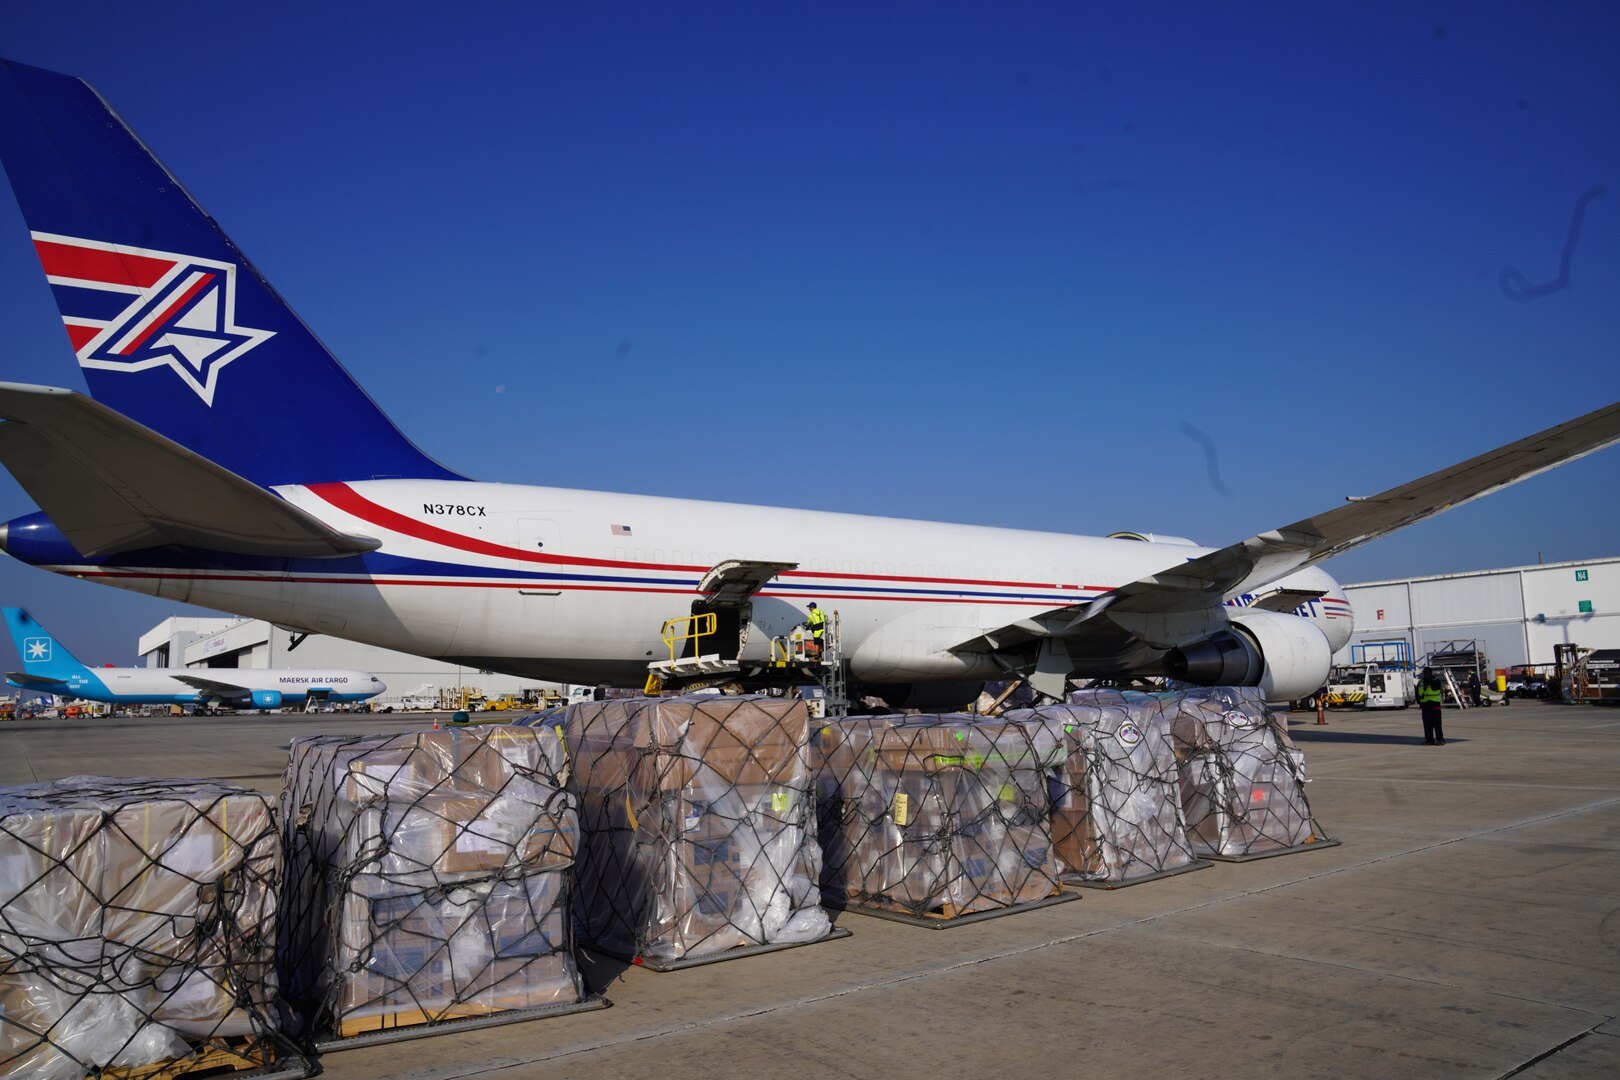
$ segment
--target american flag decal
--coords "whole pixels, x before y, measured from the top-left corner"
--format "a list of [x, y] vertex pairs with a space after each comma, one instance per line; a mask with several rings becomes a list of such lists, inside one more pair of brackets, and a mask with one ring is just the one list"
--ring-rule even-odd
[[611, 534], [615, 536], [632, 536], [632, 530], [629, 525], [615, 524], [610, 527]]

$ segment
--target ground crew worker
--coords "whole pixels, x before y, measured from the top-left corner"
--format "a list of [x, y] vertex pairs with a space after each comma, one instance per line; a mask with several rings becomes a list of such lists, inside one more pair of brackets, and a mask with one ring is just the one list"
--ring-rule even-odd
[[808, 614], [804, 626], [811, 631], [815, 647], [815, 653], [818, 658], [823, 655], [824, 635], [826, 624], [826, 617], [814, 601], [808, 604]]
[[1417, 692], [1424, 732], [1424, 745], [1445, 745], [1442, 726], [1442, 712], [1441, 707], [1443, 696], [1438, 678], [1431, 668], [1425, 668]]

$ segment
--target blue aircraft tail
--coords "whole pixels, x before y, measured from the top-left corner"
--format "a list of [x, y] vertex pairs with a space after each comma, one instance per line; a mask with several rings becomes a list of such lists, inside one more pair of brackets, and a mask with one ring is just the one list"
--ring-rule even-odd
[[64, 682], [86, 671], [86, 667], [64, 646], [58, 642], [23, 609], [8, 607], [3, 609], [5, 619], [27, 674], [36, 678]]
[[79, 79], [0, 59], [0, 155], [93, 398], [257, 484], [267, 485], [383, 478], [460, 479], [421, 452], [401, 433], [196, 202], [92, 88]]

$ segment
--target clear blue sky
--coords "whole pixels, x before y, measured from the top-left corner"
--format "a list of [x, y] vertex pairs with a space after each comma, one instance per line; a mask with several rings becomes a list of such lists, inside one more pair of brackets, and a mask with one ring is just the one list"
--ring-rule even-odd
[[[408, 434], [446, 465], [481, 479], [791, 505], [1083, 533], [1142, 528], [1222, 545], [1409, 479], [1620, 398], [1620, 6], [1609, 4], [465, 4], [134, 5], [53, 1], [0, 7], [0, 40], [8, 57], [85, 77], [120, 111]], [[1327, 563], [1343, 582], [1620, 554], [1620, 450], [1612, 450]], [[0, 598], [28, 606], [91, 662], [131, 662], [136, 633], [184, 607], [67, 580], [0, 559]], [[83, 387], [10, 193], [0, 196], [0, 359], [6, 379]], [[1505, 296], [1499, 277], [1514, 266], [1533, 284], [1556, 279], [1577, 199], [1595, 185], [1564, 288], [1527, 304]], [[35, 509], [3, 476], [0, 519]], [[1189, 424], [1217, 446], [1221, 492]]]

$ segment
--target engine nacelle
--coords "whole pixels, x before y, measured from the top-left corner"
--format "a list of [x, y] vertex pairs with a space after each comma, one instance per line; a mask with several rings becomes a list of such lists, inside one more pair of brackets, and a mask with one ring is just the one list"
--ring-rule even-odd
[[279, 691], [265, 690], [254, 690], [251, 696], [252, 703], [255, 708], [270, 709], [282, 707], [283, 696]]
[[1203, 641], [1169, 652], [1164, 660], [1170, 677], [1201, 685], [1259, 686], [1268, 702], [1292, 701], [1312, 694], [1322, 686], [1331, 668], [1332, 647], [1316, 623], [1294, 615], [1247, 607], [1228, 614], [1231, 629], [1215, 633]]
[[927, 712], [954, 711], [964, 709], [975, 701], [983, 691], [984, 682], [939, 682], [876, 686], [871, 688], [893, 709], [917, 709]]

